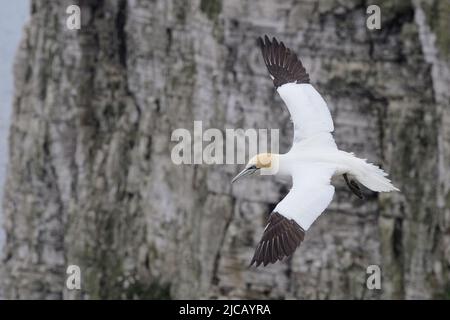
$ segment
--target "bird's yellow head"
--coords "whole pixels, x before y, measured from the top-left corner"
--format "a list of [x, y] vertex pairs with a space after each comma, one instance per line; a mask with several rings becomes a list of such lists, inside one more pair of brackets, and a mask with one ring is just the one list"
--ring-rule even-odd
[[254, 166], [258, 169], [265, 168], [270, 168], [272, 164], [273, 154], [269, 153], [263, 153], [256, 155], [250, 159], [246, 167], [250, 166]]
[[251, 174], [255, 172], [260, 169], [269, 169], [273, 168], [276, 163], [277, 156], [276, 154], [268, 153], [260, 153], [262, 154], [258, 154], [251, 158], [245, 167], [243, 171], [241, 171], [238, 175], [233, 178], [232, 183], [239, 179], [240, 178]]

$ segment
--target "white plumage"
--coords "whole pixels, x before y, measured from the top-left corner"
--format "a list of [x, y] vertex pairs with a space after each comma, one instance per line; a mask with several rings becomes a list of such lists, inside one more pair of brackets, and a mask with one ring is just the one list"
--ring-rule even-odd
[[356, 157], [352, 154], [338, 149], [331, 133], [335, 129], [328, 106], [322, 97], [309, 82], [309, 77], [297, 56], [274, 38], [272, 42], [266, 36], [265, 41], [261, 39], [261, 48], [265, 62], [277, 91], [289, 110], [294, 127], [294, 136], [292, 148], [285, 154], [263, 154], [253, 157], [242, 172], [234, 180], [262, 168], [272, 170], [272, 174], [291, 175], [293, 183], [292, 188], [273, 210], [251, 263], [267, 265], [292, 254], [303, 240], [305, 232], [329, 205], [332, 200], [335, 188], [331, 184], [332, 177], [344, 175], [345, 180], [352, 191], [361, 198], [361, 194], [358, 184], [351, 177], [373, 191], [381, 192], [398, 191], [386, 177], [386, 173], [376, 166]]
[[290, 191], [283, 200], [278, 203], [274, 210], [287, 218], [294, 220], [306, 231], [322, 212], [327, 208], [333, 197], [335, 188], [330, 183], [330, 179], [336, 170], [335, 166], [329, 164], [323, 163], [306, 162], [291, 169], [292, 179], [293, 185]]
[[279, 87], [277, 90], [280, 96], [285, 103], [291, 115], [291, 118], [294, 124], [294, 143], [298, 142], [302, 139], [308, 138], [320, 133], [328, 133], [333, 131], [334, 127], [330, 112], [325, 101], [312, 85], [306, 84], [287, 83]]

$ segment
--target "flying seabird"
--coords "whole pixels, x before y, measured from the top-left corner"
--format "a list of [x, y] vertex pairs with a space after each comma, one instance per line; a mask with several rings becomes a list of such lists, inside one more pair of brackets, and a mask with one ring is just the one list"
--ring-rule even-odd
[[391, 182], [383, 170], [363, 159], [358, 158], [353, 154], [338, 149], [332, 134], [334, 127], [330, 112], [323, 98], [310, 83], [309, 75], [295, 53], [274, 38], [271, 42], [267, 35], [264, 39], [258, 38], [265, 63], [275, 87], [290, 112], [294, 127], [293, 145], [288, 153], [282, 154], [262, 153], [251, 158], [243, 170], [231, 182], [264, 168], [270, 174], [291, 175], [293, 183], [291, 190], [276, 206], [270, 215], [261, 240], [257, 246], [250, 265], [266, 265], [291, 256], [304, 239], [305, 233], [331, 202], [335, 189], [331, 182], [331, 178], [342, 175], [351, 191], [360, 198], [364, 197], [357, 182], [376, 192], [400, 191]]

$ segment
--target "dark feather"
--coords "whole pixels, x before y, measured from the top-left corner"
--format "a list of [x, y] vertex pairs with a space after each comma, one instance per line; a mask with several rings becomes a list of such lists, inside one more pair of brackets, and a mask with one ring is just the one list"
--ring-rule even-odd
[[287, 83], [310, 83], [309, 75], [295, 53], [288, 48], [286, 48], [283, 42], [278, 42], [275, 37], [271, 42], [267, 35], [263, 39], [259, 37], [259, 43], [266, 67], [273, 78], [274, 85], [278, 88], [280, 86]]
[[343, 174], [345, 181], [347, 185], [354, 194], [360, 199], [364, 199], [364, 196], [361, 189], [359, 185], [355, 180], [348, 178], [348, 176], [347, 174]]
[[256, 267], [262, 264], [265, 266], [270, 263], [274, 263], [279, 260], [281, 260], [285, 257], [290, 257], [304, 239], [305, 231], [293, 220], [285, 217], [277, 212], [273, 212], [269, 217], [267, 225], [261, 240], [256, 248], [253, 258], [250, 265], [256, 264]]

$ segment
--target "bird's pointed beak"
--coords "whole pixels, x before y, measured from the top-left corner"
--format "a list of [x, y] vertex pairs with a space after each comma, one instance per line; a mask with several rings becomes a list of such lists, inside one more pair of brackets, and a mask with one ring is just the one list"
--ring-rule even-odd
[[233, 183], [239, 179], [243, 177], [251, 174], [258, 170], [257, 169], [257, 168], [253, 166], [253, 167], [246, 168], [237, 175], [232, 179], [231, 183]]

